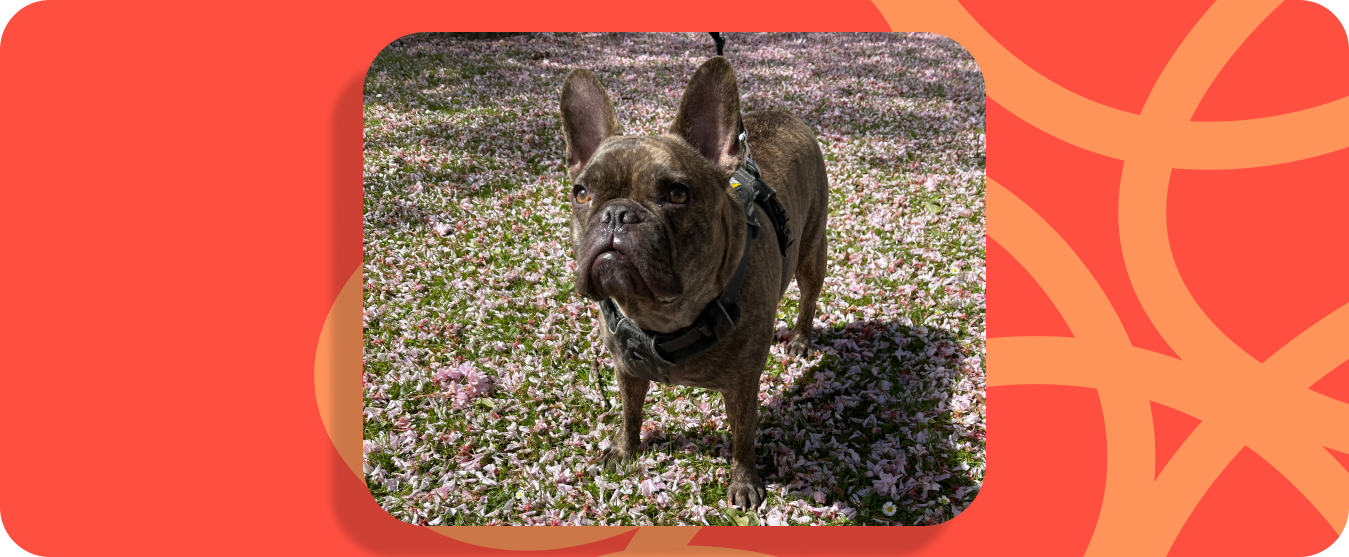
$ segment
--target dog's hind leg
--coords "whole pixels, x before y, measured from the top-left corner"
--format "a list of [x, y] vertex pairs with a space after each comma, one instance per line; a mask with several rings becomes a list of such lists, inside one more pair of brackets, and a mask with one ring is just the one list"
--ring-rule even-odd
[[824, 228], [824, 219], [819, 219], [808, 223], [801, 242], [798, 265], [795, 276], [801, 294], [798, 306], [799, 310], [795, 326], [787, 347], [787, 352], [794, 356], [803, 357], [809, 353], [817, 302], [822, 288], [827, 269], [827, 245]]

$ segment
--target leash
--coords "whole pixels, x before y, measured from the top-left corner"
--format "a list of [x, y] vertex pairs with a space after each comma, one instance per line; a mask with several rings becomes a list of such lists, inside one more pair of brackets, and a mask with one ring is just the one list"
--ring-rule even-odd
[[618, 356], [630, 371], [645, 379], [668, 384], [667, 374], [669, 369], [710, 349], [733, 332], [740, 316], [740, 309], [736, 301], [747, 271], [752, 245], [760, 230], [755, 205], [763, 209], [773, 227], [783, 259], [784, 273], [786, 268], [786, 251], [794, 241], [787, 226], [788, 215], [778, 200], [774, 191], [763, 181], [757, 165], [750, 156], [750, 146], [742, 119], [738, 139], [745, 154], [745, 163], [732, 174], [729, 184], [741, 202], [746, 215], [747, 229], [744, 252], [734, 274], [721, 294], [709, 303], [691, 325], [670, 333], [656, 333], [642, 329], [622, 314], [612, 300], [607, 298], [599, 304], [609, 331], [619, 346]]

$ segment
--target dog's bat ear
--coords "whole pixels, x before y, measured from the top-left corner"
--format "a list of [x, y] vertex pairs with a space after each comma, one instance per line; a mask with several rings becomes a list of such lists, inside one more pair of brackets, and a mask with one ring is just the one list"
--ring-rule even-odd
[[734, 72], [726, 58], [716, 56], [701, 65], [692, 77], [682, 97], [674, 122], [670, 128], [669, 132], [683, 138], [714, 164], [728, 171], [733, 171], [739, 166], [741, 157], [738, 140], [740, 111], [738, 89]]
[[575, 178], [594, 154], [603, 140], [620, 132], [613, 106], [604, 88], [592, 73], [583, 69], [575, 69], [569, 73], [565, 80], [560, 97], [561, 114], [566, 145], [566, 165], [570, 177]]

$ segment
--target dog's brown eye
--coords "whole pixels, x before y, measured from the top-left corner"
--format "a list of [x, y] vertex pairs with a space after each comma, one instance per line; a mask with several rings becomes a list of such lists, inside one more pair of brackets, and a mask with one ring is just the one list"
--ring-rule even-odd
[[574, 202], [578, 204], [584, 204], [590, 202], [590, 195], [587, 189], [580, 185], [574, 186], [573, 195]]
[[682, 204], [687, 202], [689, 194], [686, 188], [681, 185], [677, 185], [668, 192], [666, 197], [669, 202], [677, 204]]

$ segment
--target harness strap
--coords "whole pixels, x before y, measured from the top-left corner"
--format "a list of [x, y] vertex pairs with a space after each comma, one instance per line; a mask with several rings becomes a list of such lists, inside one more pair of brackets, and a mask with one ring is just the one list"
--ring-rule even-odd
[[[784, 258], [784, 266], [788, 248], [795, 242], [787, 225], [789, 217], [785, 209], [777, 199], [775, 191], [763, 182], [756, 164], [751, 160], [747, 160], [746, 164], [739, 169], [732, 175], [731, 184], [737, 193], [744, 191], [753, 196], [751, 201], [762, 207], [767, 215], [776, 235], [781, 254]], [[741, 190], [741, 185], [750, 185], [745, 190]]]
[[[777, 199], [776, 192], [763, 181], [757, 164], [752, 158], [747, 134], [742, 117], [738, 116], [739, 135], [738, 139], [745, 156], [745, 163], [733, 173], [730, 184], [739, 193], [739, 185], [751, 185], [750, 191], [754, 194], [753, 201], [764, 209], [773, 227], [784, 262], [784, 270], [786, 266], [785, 258], [788, 249], [794, 242], [787, 224], [789, 215]], [[742, 193], [742, 201], [748, 206]]]

